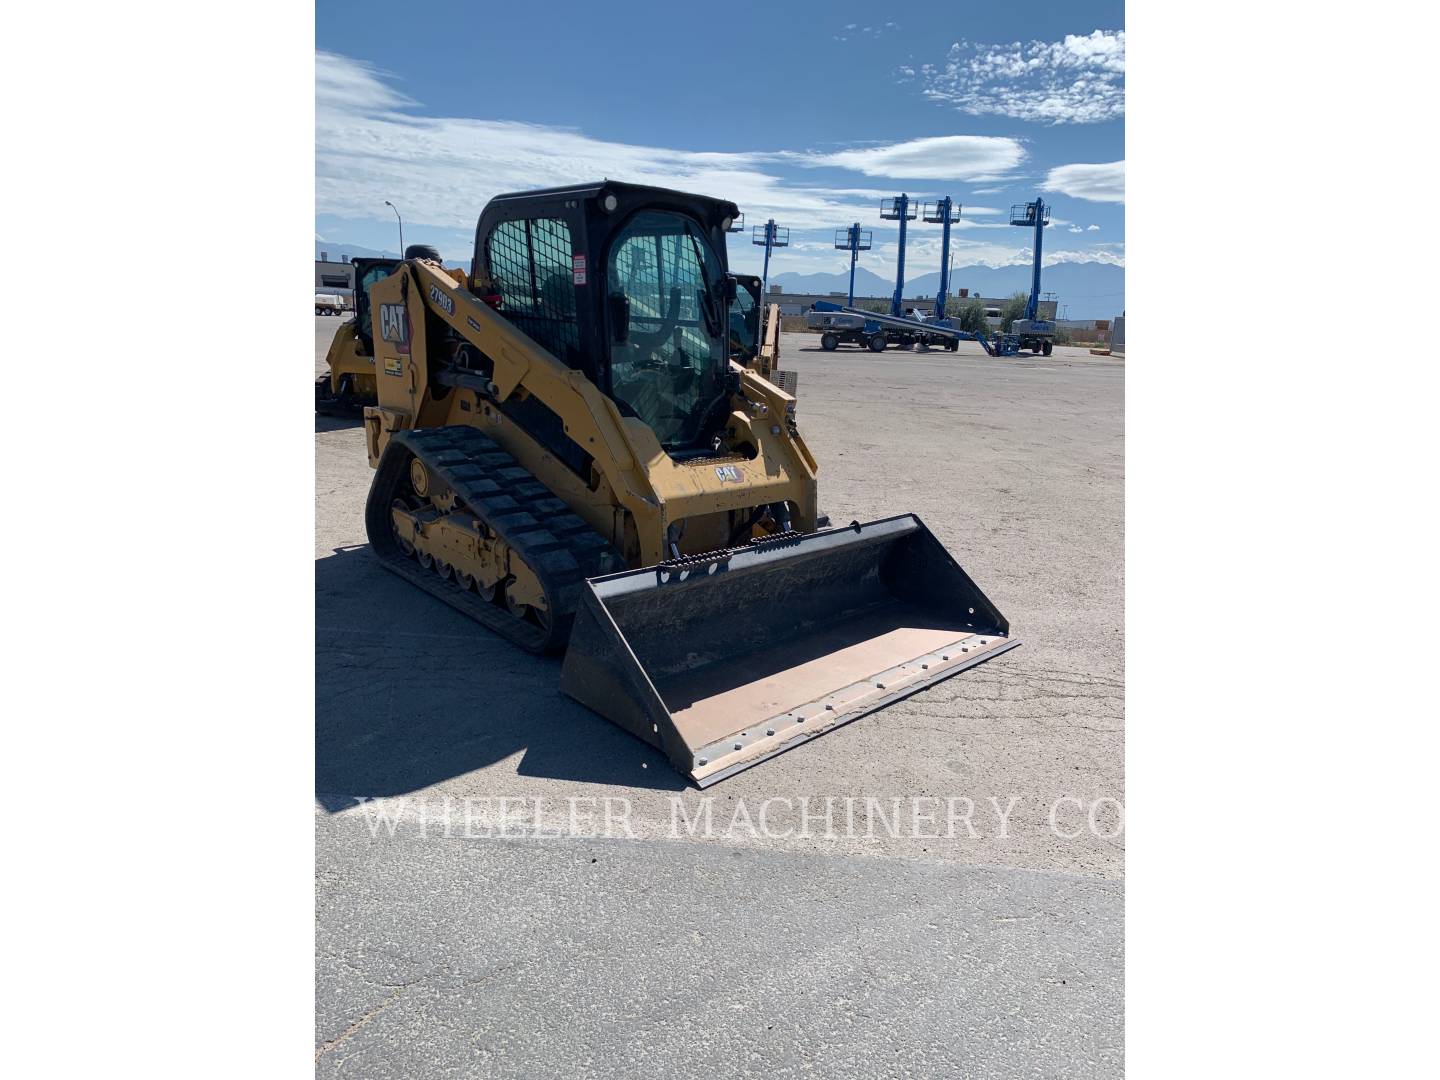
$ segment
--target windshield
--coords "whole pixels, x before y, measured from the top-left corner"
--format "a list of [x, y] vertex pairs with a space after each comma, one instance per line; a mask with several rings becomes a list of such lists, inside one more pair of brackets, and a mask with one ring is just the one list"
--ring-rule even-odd
[[704, 424], [723, 392], [727, 365], [726, 314], [720, 262], [697, 223], [676, 213], [649, 211], [637, 214], [618, 235], [610, 250], [607, 280], [612, 326], [610, 348], [612, 394], [617, 401], [650, 426], [666, 449], [694, 446], [706, 433]]

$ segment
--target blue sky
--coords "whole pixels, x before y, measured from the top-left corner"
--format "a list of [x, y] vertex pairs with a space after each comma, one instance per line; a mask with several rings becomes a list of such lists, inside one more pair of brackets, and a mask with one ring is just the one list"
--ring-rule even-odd
[[[832, 249], [833, 230], [857, 220], [874, 232], [875, 248], [860, 264], [889, 279], [894, 276], [896, 224], [878, 219], [878, 201], [903, 191], [921, 200], [949, 194], [965, 207], [952, 237], [955, 265], [1013, 265], [1029, 260], [1028, 231], [1006, 225], [1008, 207], [1041, 194], [1054, 205], [1045, 261], [1124, 263], [1124, 35], [1121, 3], [952, 4], [887, 15], [877, 3], [729, 3], [715, 7], [677, 3], [426, 4], [403, 12], [392, 4], [320, 1], [317, 6], [317, 239], [376, 248], [397, 247], [392, 200], [404, 214], [406, 242], [433, 242], [450, 263], [468, 265], [479, 210], [497, 192], [609, 177], [730, 197], [754, 224], [771, 217], [791, 229], [792, 246], [774, 256], [770, 273], [843, 270], [848, 256]], [[939, 228], [911, 222], [907, 246], [907, 279], [939, 268]], [[758, 272], [761, 250], [733, 235], [731, 266]]]

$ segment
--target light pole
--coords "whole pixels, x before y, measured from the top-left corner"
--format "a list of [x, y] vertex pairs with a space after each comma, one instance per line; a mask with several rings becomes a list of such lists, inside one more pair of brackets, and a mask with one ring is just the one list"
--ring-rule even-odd
[[395, 213], [399, 230], [399, 235], [400, 247], [399, 254], [403, 259], [405, 250], [403, 236], [403, 224], [400, 213], [391, 201], [385, 199], [385, 205], [389, 206]]

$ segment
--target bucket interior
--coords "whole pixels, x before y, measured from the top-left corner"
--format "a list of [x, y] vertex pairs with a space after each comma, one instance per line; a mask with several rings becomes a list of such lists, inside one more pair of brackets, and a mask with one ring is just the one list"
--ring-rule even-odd
[[683, 573], [639, 572], [601, 584], [596, 597], [653, 691], [668, 726], [691, 757], [691, 774], [696, 780], [752, 762], [964, 668], [1008, 644], [1006, 622], [917, 518], [910, 517], [816, 535]]
[[655, 686], [684, 741], [699, 748], [810, 705], [814, 714], [826, 712], [827, 697], [849, 687], [872, 682], [874, 677], [930, 653], [958, 646], [975, 633], [954, 619], [937, 618], [917, 606], [896, 601], [810, 628], [803, 637], [661, 679]]

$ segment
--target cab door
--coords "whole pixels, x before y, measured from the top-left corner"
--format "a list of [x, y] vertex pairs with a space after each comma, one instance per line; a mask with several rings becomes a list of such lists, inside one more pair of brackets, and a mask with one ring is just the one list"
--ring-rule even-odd
[[729, 358], [743, 366], [748, 366], [758, 353], [760, 337], [761, 278], [747, 275], [731, 275], [736, 283], [736, 297], [730, 308], [729, 323]]

